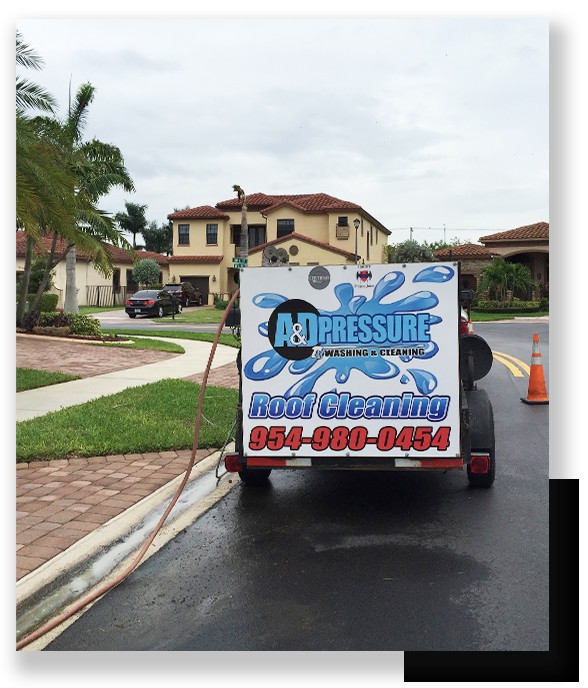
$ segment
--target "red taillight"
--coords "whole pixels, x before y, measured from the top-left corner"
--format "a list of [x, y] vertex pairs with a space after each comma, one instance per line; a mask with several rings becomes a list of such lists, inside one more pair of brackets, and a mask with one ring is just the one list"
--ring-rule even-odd
[[462, 317], [460, 321], [460, 336], [464, 336], [468, 334], [468, 321], [464, 318]]
[[145, 302], [145, 305], [154, 305], [155, 303], [155, 301], [153, 300], [149, 300]]
[[126, 303], [127, 306], [129, 306], [133, 305], [131, 301], [129, 300], [127, 300]]
[[239, 460], [239, 454], [228, 454], [225, 458], [225, 467], [228, 472], [238, 472], [242, 466]]
[[472, 473], [477, 474], [483, 474], [488, 472], [489, 468], [489, 457], [484, 455], [476, 455], [471, 457], [471, 462], [470, 469]]

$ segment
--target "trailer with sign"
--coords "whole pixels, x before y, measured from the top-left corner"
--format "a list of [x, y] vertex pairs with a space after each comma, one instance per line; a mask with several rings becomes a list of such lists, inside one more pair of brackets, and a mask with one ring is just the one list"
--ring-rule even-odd
[[355, 266], [304, 266], [247, 268], [240, 270], [241, 349], [238, 359], [240, 378], [240, 395], [235, 451], [224, 459], [227, 470], [238, 473], [245, 484], [266, 481], [273, 469], [424, 470], [466, 469], [471, 485], [490, 488], [496, 475], [492, 407], [485, 391], [477, 388], [476, 381], [489, 372], [493, 358], [485, 340], [474, 335], [460, 336], [460, 313], [464, 293], [459, 290], [459, 263], [422, 264]]

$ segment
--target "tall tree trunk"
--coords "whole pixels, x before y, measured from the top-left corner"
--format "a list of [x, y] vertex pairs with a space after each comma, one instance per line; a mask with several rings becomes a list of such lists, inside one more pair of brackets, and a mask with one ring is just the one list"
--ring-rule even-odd
[[64, 304], [64, 312], [69, 313], [79, 314], [79, 310], [77, 298], [76, 275], [76, 247], [72, 246], [69, 250], [66, 256], [66, 288]]
[[33, 257], [33, 248], [34, 244], [32, 239], [28, 236], [26, 237], [25, 258], [23, 277], [19, 294], [16, 318], [17, 326], [21, 327], [25, 316], [26, 303], [28, 295], [28, 290]]
[[248, 247], [249, 249], [248, 234], [247, 211], [246, 198], [243, 193], [242, 216], [241, 222], [240, 245], [240, 257], [243, 258], [248, 259]]

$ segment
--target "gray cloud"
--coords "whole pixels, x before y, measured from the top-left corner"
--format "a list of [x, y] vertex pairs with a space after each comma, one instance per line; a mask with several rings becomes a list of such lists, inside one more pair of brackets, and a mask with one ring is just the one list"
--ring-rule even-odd
[[[89, 80], [97, 89], [86, 133], [119, 146], [138, 189], [132, 200], [149, 205], [149, 216], [160, 221], [176, 206], [212, 204], [232, 196], [232, 184], [239, 183], [249, 192], [285, 193], [324, 192], [359, 203], [387, 226], [461, 226], [511, 228], [548, 218], [548, 22], [543, 20], [377, 19], [223, 19], [88, 20], [82, 19], [22, 20], [18, 26], [25, 38], [45, 59], [46, 68], [34, 77], [63, 101], [71, 73], [73, 87]], [[122, 208], [122, 194], [114, 192], [102, 204], [113, 213]]]

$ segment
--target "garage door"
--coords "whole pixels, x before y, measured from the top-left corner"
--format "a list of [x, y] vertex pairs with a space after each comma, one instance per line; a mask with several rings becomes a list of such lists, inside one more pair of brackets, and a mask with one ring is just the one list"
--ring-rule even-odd
[[204, 304], [208, 304], [209, 284], [209, 276], [180, 276], [180, 281], [184, 282], [188, 282], [192, 284], [195, 288], [199, 289], [203, 296], [204, 300]]

